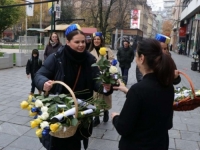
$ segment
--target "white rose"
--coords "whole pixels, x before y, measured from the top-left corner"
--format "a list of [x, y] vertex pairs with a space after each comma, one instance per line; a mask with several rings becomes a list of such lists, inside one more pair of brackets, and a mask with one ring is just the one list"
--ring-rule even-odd
[[44, 106], [41, 108], [42, 113], [43, 112], [47, 112], [48, 111], [48, 107]]
[[41, 120], [46, 120], [49, 116], [49, 114], [47, 112], [43, 112], [41, 116], [39, 118], [43, 119]]
[[40, 123], [40, 128], [41, 126], [42, 130], [46, 127], [49, 127], [49, 123], [46, 121], [44, 121]]
[[117, 67], [113, 66], [112, 65], [109, 69], [109, 72], [112, 74], [114, 74], [118, 72], [118, 71]]
[[38, 107], [42, 107], [43, 105], [42, 101], [40, 100], [36, 100], [35, 102], [35, 106]]

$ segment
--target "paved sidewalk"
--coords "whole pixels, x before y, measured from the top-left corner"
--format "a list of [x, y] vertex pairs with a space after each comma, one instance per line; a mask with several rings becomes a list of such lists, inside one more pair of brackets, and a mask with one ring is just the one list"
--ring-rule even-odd
[[[13, 67], [15, 68], [0, 70], [0, 137], [0, 150], [45, 150], [40, 143], [38, 139], [35, 135], [35, 129], [31, 129], [28, 122], [33, 118], [27, 117], [27, 110], [21, 110], [19, 105], [21, 101], [27, 99], [28, 94], [30, 91], [31, 80], [27, 80], [25, 72], [25, 67]], [[196, 110], [185, 112], [175, 112], [174, 115], [174, 121], [173, 119], [174, 127], [169, 131], [170, 139], [170, 149], [177, 150], [200, 150], [200, 138], [199, 134], [200, 130], [200, 108], [194, 109]], [[91, 137], [89, 142], [89, 146], [88, 150], [117, 150], [120, 137], [114, 128], [110, 120], [108, 123], [101, 123], [98, 127], [94, 128], [93, 133]], [[172, 56], [176, 63], [178, 69], [187, 73], [191, 78], [194, 84], [196, 89], [200, 89], [200, 73], [196, 72], [190, 70], [191, 64], [192, 59], [172, 52]], [[110, 112], [117, 111], [115, 112], [120, 112], [125, 100], [125, 94], [116, 90], [113, 94], [113, 106]], [[129, 72], [129, 76], [128, 87], [135, 83], [136, 83], [135, 74], [135, 62], [133, 62], [131, 68]], [[180, 86], [189, 86], [187, 81], [183, 76]]]

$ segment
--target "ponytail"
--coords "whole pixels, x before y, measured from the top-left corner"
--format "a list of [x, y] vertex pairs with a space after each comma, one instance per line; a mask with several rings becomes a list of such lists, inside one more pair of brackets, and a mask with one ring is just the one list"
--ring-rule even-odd
[[167, 86], [171, 84], [173, 84], [174, 78], [174, 71], [176, 70], [176, 66], [173, 60], [168, 54], [162, 53], [162, 55], [158, 56], [155, 60], [153, 70], [157, 77], [159, 81], [162, 85]]

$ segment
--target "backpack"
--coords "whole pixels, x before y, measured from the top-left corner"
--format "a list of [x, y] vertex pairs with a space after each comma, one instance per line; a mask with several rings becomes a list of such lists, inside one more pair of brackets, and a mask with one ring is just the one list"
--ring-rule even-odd
[[[39, 66], [42, 65], [42, 60], [38, 58], [38, 64]], [[32, 58], [29, 59], [30, 65], [32, 64]]]

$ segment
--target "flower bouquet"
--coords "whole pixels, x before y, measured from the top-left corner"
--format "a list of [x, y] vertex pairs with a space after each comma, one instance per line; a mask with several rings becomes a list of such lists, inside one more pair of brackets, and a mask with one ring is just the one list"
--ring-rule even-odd
[[[94, 99], [93, 97], [85, 101], [76, 98], [74, 94], [70, 88], [65, 84], [62, 82], [58, 81], [54, 81], [53, 85], [54, 84], [57, 83], [61, 84], [66, 87], [69, 91], [71, 95], [71, 96], [66, 94], [54, 95], [47, 97], [47, 98], [43, 96], [39, 95], [34, 95], [36, 96], [29, 95], [28, 99], [24, 101], [21, 102], [21, 108], [29, 110], [29, 115], [34, 117], [32, 121], [30, 123], [31, 128], [37, 128], [36, 133], [36, 135], [40, 138], [49, 134], [56, 137], [62, 138], [66, 138], [72, 136], [76, 133], [78, 126], [83, 126], [87, 129], [91, 121], [91, 117], [100, 115], [100, 107], [106, 108], [107, 106], [103, 99]], [[80, 94], [87, 91], [86, 89], [85, 91], [78, 92], [76, 93]], [[98, 103], [98, 106], [94, 106], [93, 103]]]
[[118, 84], [117, 80], [122, 78], [121, 77], [121, 76], [116, 66], [117, 64], [117, 60], [115, 59], [111, 60], [113, 61], [111, 62], [105, 57], [106, 53], [106, 49], [105, 47], [101, 47], [99, 51], [99, 53], [101, 56], [100, 60], [92, 65], [93, 66], [98, 66], [99, 70], [100, 68], [100, 73], [101, 73], [99, 77], [95, 79], [97, 79], [100, 82], [107, 84], [111, 84], [115, 86], [119, 86], [119, 82]]
[[183, 75], [188, 81], [190, 85], [191, 89], [185, 88], [187, 87], [178, 88], [175, 90], [175, 94], [173, 108], [176, 111], [187, 111], [192, 110], [200, 106], [200, 90], [195, 91], [195, 89], [192, 81], [187, 74], [183, 73], [184, 72], [179, 71], [179, 74]]

